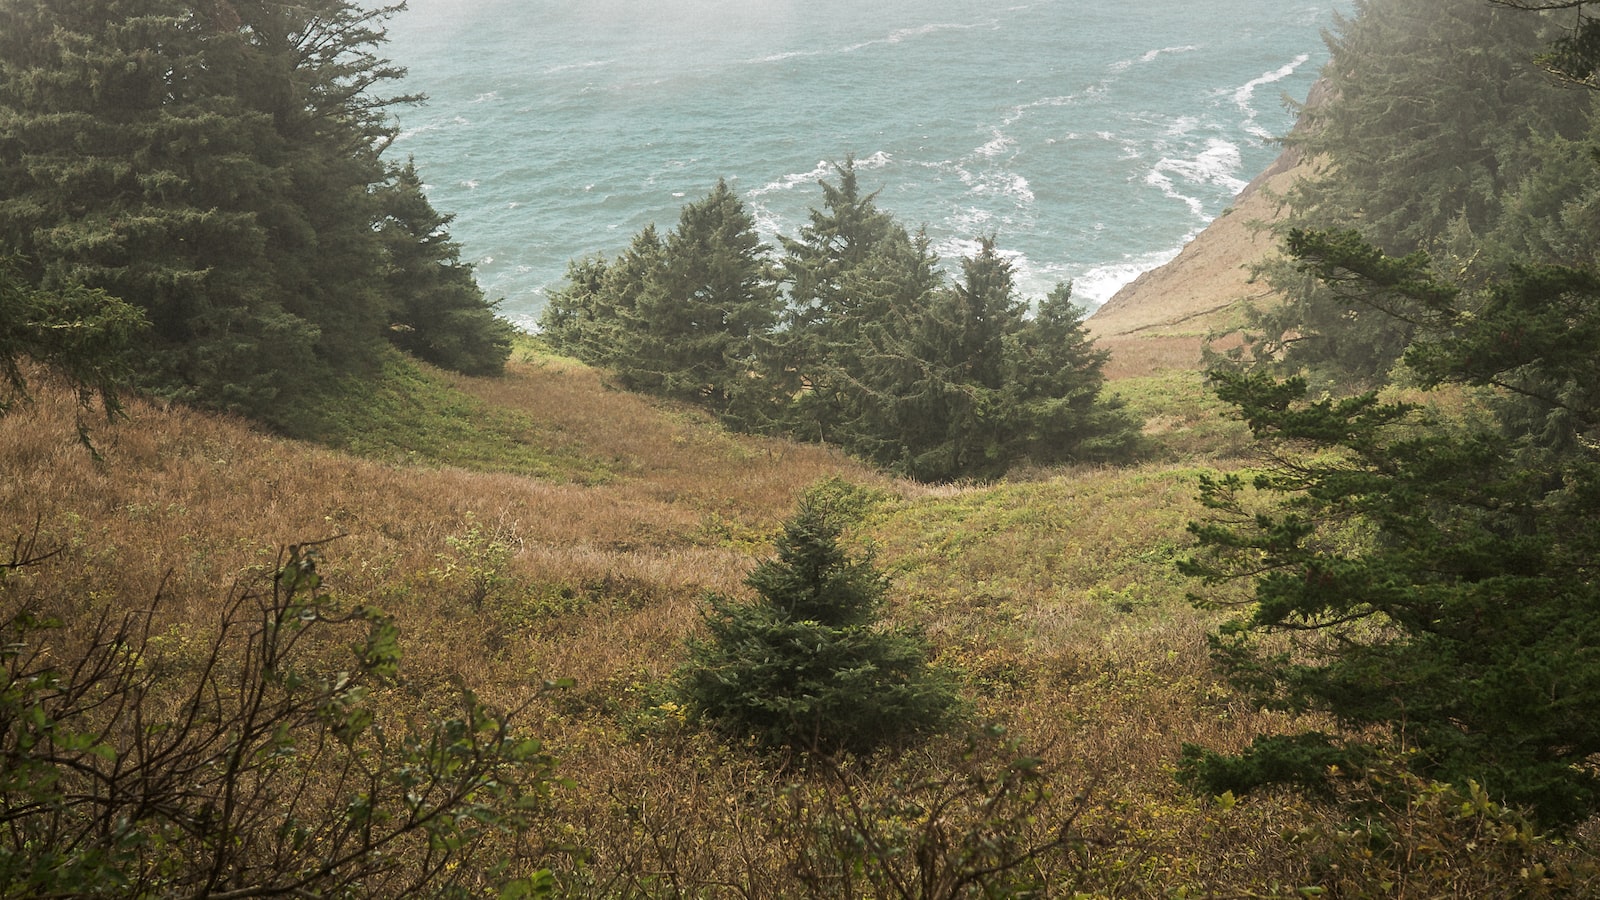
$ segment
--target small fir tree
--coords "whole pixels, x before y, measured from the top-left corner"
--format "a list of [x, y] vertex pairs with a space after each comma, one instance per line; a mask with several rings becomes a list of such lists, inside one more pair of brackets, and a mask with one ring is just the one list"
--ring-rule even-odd
[[919, 636], [906, 630], [880, 628], [878, 620], [887, 581], [867, 556], [853, 557], [839, 544], [853, 496], [835, 482], [808, 492], [777, 542], [777, 557], [759, 565], [746, 580], [760, 595], [754, 604], [739, 604], [720, 596], [712, 598], [706, 616], [709, 638], [690, 641], [688, 661], [680, 673], [680, 687], [691, 709], [731, 739], [749, 738], [763, 748], [826, 753], [867, 753], [942, 724], [957, 700], [952, 682], [928, 666], [926, 649]]

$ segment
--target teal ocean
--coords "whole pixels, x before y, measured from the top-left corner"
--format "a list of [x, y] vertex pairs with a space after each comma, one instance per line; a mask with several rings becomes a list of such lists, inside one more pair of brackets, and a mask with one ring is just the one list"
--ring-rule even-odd
[[670, 229], [682, 204], [700, 198], [723, 176], [744, 199], [766, 237], [797, 234], [833, 162], [854, 154], [864, 187], [910, 228], [925, 227], [938, 253], [952, 265], [988, 233], [1012, 256], [1023, 292], [1039, 296], [1058, 280], [1073, 280], [1079, 301], [1096, 305], [1140, 272], [1167, 261], [1273, 159], [1295, 115], [1283, 98], [1303, 99], [1328, 54], [1319, 34], [1348, 0], [1034, 0], [1013, 5], [950, 0], [414, 0], [392, 21], [386, 54], [410, 71], [401, 88], [430, 96], [426, 105], [400, 108], [395, 158], [414, 157], [436, 207], [457, 216], [452, 228], [485, 289], [514, 321], [530, 326], [574, 257], [616, 253], [647, 223]]

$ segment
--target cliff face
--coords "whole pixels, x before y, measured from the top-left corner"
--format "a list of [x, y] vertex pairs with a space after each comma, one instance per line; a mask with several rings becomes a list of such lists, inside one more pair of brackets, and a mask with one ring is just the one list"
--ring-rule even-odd
[[[1269, 286], [1250, 277], [1252, 266], [1278, 253], [1276, 242], [1266, 227], [1278, 219], [1283, 211], [1280, 198], [1296, 180], [1312, 175], [1313, 166], [1289, 149], [1239, 194], [1230, 210], [1217, 218], [1168, 263], [1143, 274], [1119, 291], [1087, 320], [1087, 327], [1099, 344], [1113, 352], [1105, 371], [1110, 378], [1144, 375], [1165, 369], [1198, 368], [1206, 334], [1240, 323], [1240, 303], [1271, 304]], [[1319, 81], [1309, 93], [1305, 110], [1314, 110], [1328, 100], [1325, 83]], [[1309, 118], [1303, 115], [1297, 129], [1309, 127]]]
[[1277, 252], [1276, 243], [1264, 226], [1276, 220], [1282, 210], [1278, 198], [1307, 168], [1287, 154], [1239, 195], [1231, 209], [1212, 222], [1169, 263], [1143, 274], [1119, 291], [1087, 320], [1087, 328], [1113, 355], [1106, 369], [1109, 378], [1147, 374], [1164, 369], [1199, 367], [1202, 344], [1207, 333], [1239, 323], [1239, 302], [1270, 302], [1268, 286], [1251, 278], [1251, 266]]

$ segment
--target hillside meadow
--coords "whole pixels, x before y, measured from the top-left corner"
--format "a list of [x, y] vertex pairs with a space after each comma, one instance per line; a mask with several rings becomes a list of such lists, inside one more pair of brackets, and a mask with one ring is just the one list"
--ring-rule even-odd
[[[712, 897], [1206, 896], [1579, 896], [1596, 889], [1592, 834], [1547, 840], [1471, 789], [1416, 782], [1396, 767], [1349, 775], [1343, 800], [1366, 800], [1357, 819], [1318, 799], [1287, 795], [1195, 797], [1172, 777], [1185, 742], [1230, 749], [1291, 723], [1253, 708], [1212, 672], [1205, 637], [1226, 611], [1196, 607], [1173, 564], [1186, 553], [1199, 473], [1249, 464], [1247, 433], [1209, 398], [1199, 372], [1167, 371], [1112, 383], [1147, 420], [1145, 462], [1125, 467], [1029, 471], [1000, 484], [930, 487], [887, 478], [828, 448], [729, 434], [698, 412], [610, 389], [601, 373], [523, 342], [502, 379], [472, 379], [391, 357], [376, 387], [329, 386], [325, 396], [279, 399], [308, 441], [264, 434], [243, 421], [129, 397], [124, 421], [90, 423], [94, 454], [74, 440], [80, 415], [71, 392], [34, 372], [35, 401], [0, 419], [0, 538], [60, 552], [3, 583], [7, 613], [24, 599], [76, 622], [154, 605], [152, 631], [175, 657], [208, 642], [236, 586], [269, 576], [289, 545], [323, 540], [321, 570], [335, 598], [384, 610], [401, 629], [402, 676], [377, 702], [410, 717], [448, 708], [462, 687], [514, 715], [520, 730], [543, 741], [569, 782], [552, 793], [538, 827], [499, 851], [552, 867], [559, 896]], [[890, 622], [922, 630], [939, 664], [961, 681], [964, 724], [895, 754], [817, 766], [724, 744], [686, 719], [670, 684], [709, 593], [745, 597], [743, 581], [806, 489], [832, 478], [854, 485], [867, 511], [848, 538], [891, 576]], [[1244, 599], [1243, 585], [1205, 589], [1218, 604]]]

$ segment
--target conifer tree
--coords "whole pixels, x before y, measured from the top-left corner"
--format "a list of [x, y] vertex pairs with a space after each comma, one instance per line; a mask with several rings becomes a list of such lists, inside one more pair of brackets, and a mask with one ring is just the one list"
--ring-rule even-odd
[[[333, 371], [358, 369], [372, 358], [391, 323], [384, 279], [396, 233], [378, 234], [392, 172], [380, 159], [394, 132], [386, 110], [409, 99], [376, 93], [402, 72], [375, 54], [384, 39], [383, 24], [400, 6], [362, 6], [346, 0], [285, 4], [246, 0], [86, 0], [69, 4], [32, 0], [0, 0], [0, 246], [22, 258], [27, 287], [49, 293], [96, 289], [140, 309], [151, 323], [140, 354], [143, 381], [163, 393], [272, 418], [273, 402]], [[429, 322], [430, 330], [461, 326], [458, 316]], [[415, 253], [398, 264], [415, 267]]]
[[607, 353], [611, 342], [606, 332], [614, 330], [618, 321], [605, 302], [605, 292], [610, 267], [603, 255], [597, 254], [569, 261], [566, 274], [566, 284], [551, 293], [539, 318], [539, 334], [548, 345], [557, 351], [596, 365]]
[[756, 380], [758, 341], [776, 322], [778, 302], [776, 287], [752, 217], [724, 180], [704, 200], [683, 207], [678, 225], [663, 242], [658, 264], [623, 294], [626, 355], [617, 360], [616, 370], [626, 385], [653, 394], [699, 403], [725, 416], [746, 421], [760, 415], [760, 388]]
[[109, 415], [119, 408], [117, 392], [127, 384], [131, 362], [128, 354], [136, 337], [146, 324], [140, 311], [100, 292], [82, 288], [52, 295], [26, 288], [15, 274], [10, 261], [0, 259], [0, 415], [7, 413], [17, 401], [29, 398], [29, 385], [23, 369], [26, 360], [47, 364], [64, 374], [79, 391], [80, 401], [86, 406], [98, 398]]
[[879, 419], [871, 423], [886, 439], [878, 452], [880, 461], [921, 480], [946, 481], [961, 477], [987, 477], [1002, 473], [1012, 460], [1004, 455], [1001, 396], [1006, 338], [1021, 327], [1026, 306], [1014, 293], [1012, 266], [997, 251], [993, 237], [981, 239], [978, 253], [963, 261], [963, 282], [932, 293], [903, 330], [884, 329], [876, 333], [879, 345], [864, 379], [873, 386]]
[[387, 262], [384, 294], [389, 303], [391, 341], [402, 349], [442, 367], [474, 375], [500, 374], [510, 351], [513, 327], [495, 314], [494, 304], [487, 304], [473, 277], [472, 265], [460, 262], [460, 246], [450, 238], [447, 227], [453, 217], [439, 214], [426, 199], [414, 164], [409, 161], [380, 193], [385, 212], [379, 228]]
[[1135, 452], [1140, 424], [1120, 399], [1102, 395], [1105, 379], [1102, 370], [1110, 352], [1096, 347], [1084, 327], [1086, 311], [1072, 303], [1071, 284], [1058, 284], [1039, 304], [1033, 315], [1010, 337], [1006, 352], [1003, 407], [1006, 411], [1006, 457], [1026, 459], [1041, 465], [1070, 461], [1106, 461], [1129, 458]]
[[872, 389], [865, 379], [876, 333], [883, 329], [902, 329], [942, 280], [924, 234], [913, 238], [893, 216], [875, 206], [876, 193], [862, 195], [853, 157], [834, 167], [839, 182], [821, 181], [823, 207], [813, 209], [798, 238], [784, 238], [783, 276], [790, 294], [784, 331], [775, 341], [775, 353], [768, 367], [769, 377], [785, 384], [792, 402], [786, 421], [796, 434], [849, 444], [873, 430], [861, 421], [872, 414]]
[[618, 260], [588, 259], [571, 264], [568, 285], [553, 296], [540, 324], [555, 348], [614, 370], [625, 386], [705, 405], [741, 428], [784, 431], [798, 438], [830, 441], [880, 466], [926, 481], [997, 477], [1025, 457], [1041, 464], [1114, 457], [1132, 448], [1137, 427], [1116, 403], [1100, 398], [1102, 353], [1093, 348], [1064, 288], [1046, 301], [1036, 322], [1014, 287], [1012, 269], [991, 236], [964, 265], [961, 284], [947, 284], [925, 234], [910, 235], [859, 190], [852, 162], [838, 166], [840, 184], [823, 183], [825, 209], [815, 210], [800, 239], [785, 239], [784, 275], [789, 291], [785, 310], [748, 216], [724, 183], [704, 201], [685, 207], [679, 226], [663, 241], [647, 228]]
[[759, 747], [828, 753], [846, 751], [865, 754], [941, 725], [951, 713], [956, 699], [951, 682], [927, 666], [927, 651], [914, 632], [882, 628], [878, 622], [887, 580], [873, 565], [870, 556], [852, 557], [840, 544], [855, 499], [849, 486], [828, 482], [809, 491], [777, 541], [777, 556], [759, 565], [745, 582], [759, 594], [755, 604], [743, 605], [714, 596], [705, 615], [709, 638], [690, 641], [689, 657], [679, 676], [684, 696], [695, 712], [731, 739], [752, 739]]
[[[1340, 19], [1329, 41], [1332, 59], [1324, 71], [1328, 102], [1309, 109], [1288, 142], [1317, 167], [1317, 176], [1300, 181], [1288, 194], [1289, 214], [1278, 230], [1355, 228], [1378, 249], [1395, 257], [1422, 251], [1445, 273], [1469, 286], [1504, 275], [1514, 261], [1581, 265], [1593, 263], [1600, 236], [1600, 174], [1584, 157], [1593, 122], [1591, 99], [1544, 78], [1534, 62], [1561, 23], [1476, 0], [1360, 0], [1353, 17]], [[1416, 332], [1422, 309], [1394, 309], [1382, 315], [1286, 263], [1269, 268], [1268, 277], [1286, 301], [1258, 315], [1262, 354], [1280, 355], [1289, 368], [1304, 368], [1319, 385], [1371, 386], [1382, 382]]]
[[[1493, 282], [1485, 297], [1473, 297], [1429, 274], [1426, 258], [1389, 258], [1351, 232], [1295, 234], [1289, 247], [1316, 274], [1384, 298], [1395, 293], [1433, 314], [1432, 325], [1405, 355], [1422, 386], [1471, 385], [1496, 390], [1497, 428], [1440, 424], [1408, 404], [1388, 402], [1371, 393], [1342, 400], [1310, 400], [1305, 379], [1276, 380], [1262, 372], [1218, 373], [1219, 389], [1274, 451], [1274, 463], [1251, 478], [1235, 474], [1205, 480], [1202, 498], [1215, 518], [1191, 526], [1202, 549], [1186, 570], [1211, 581], [1248, 577], [1255, 597], [1214, 640], [1214, 653], [1237, 680], [1268, 706], [1328, 713], [1356, 736], [1386, 730], [1413, 753], [1409, 762], [1431, 778], [1479, 782], [1495, 797], [1533, 806], [1546, 824], [1569, 824], [1600, 811], [1600, 780], [1591, 762], [1600, 750], [1600, 723], [1589, 712], [1600, 706], [1600, 534], [1600, 281], [1588, 270], [1530, 266]], [[1328, 765], [1360, 761], [1360, 741], [1308, 734], [1265, 738], [1240, 757], [1189, 748], [1188, 777], [1212, 793], [1276, 781], [1319, 782]], [[1287, 648], [1261, 639], [1264, 635], [1287, 636]]]
[[963, 261], [963, 281], [929, 294], [924, 303], [865, 331], [871, 350], [857, 383], [863, 386], [862, 415], [840, 434], [844, 445], [876, 462], [923, 481], [998, 477], [1023, 459], [1045, 465], [1077, 460], [1107, 460], [1132, 451], [1139, 425], [1116, 402], [1102, 397], [1104, 352], [1096, 349], [1082, 327], [1083, 313], [1071, 305], [1070, 288], [1060, 285], [1033, 316], [1015, 290], [1012, 267], [991, 238], [983, 238], [977, 253]]
[[569, 263], [568, 284], [552, 295], [540, 320], [541, 332], [554, 348], [591, 364], [620, 370], [632, 358], [640, 337], [633, 330], [639, 296], [660, 280], [665, 248], [654, 225], [647, 226], [636, 235], [628, 248], [611, 263], [598, 255]]

